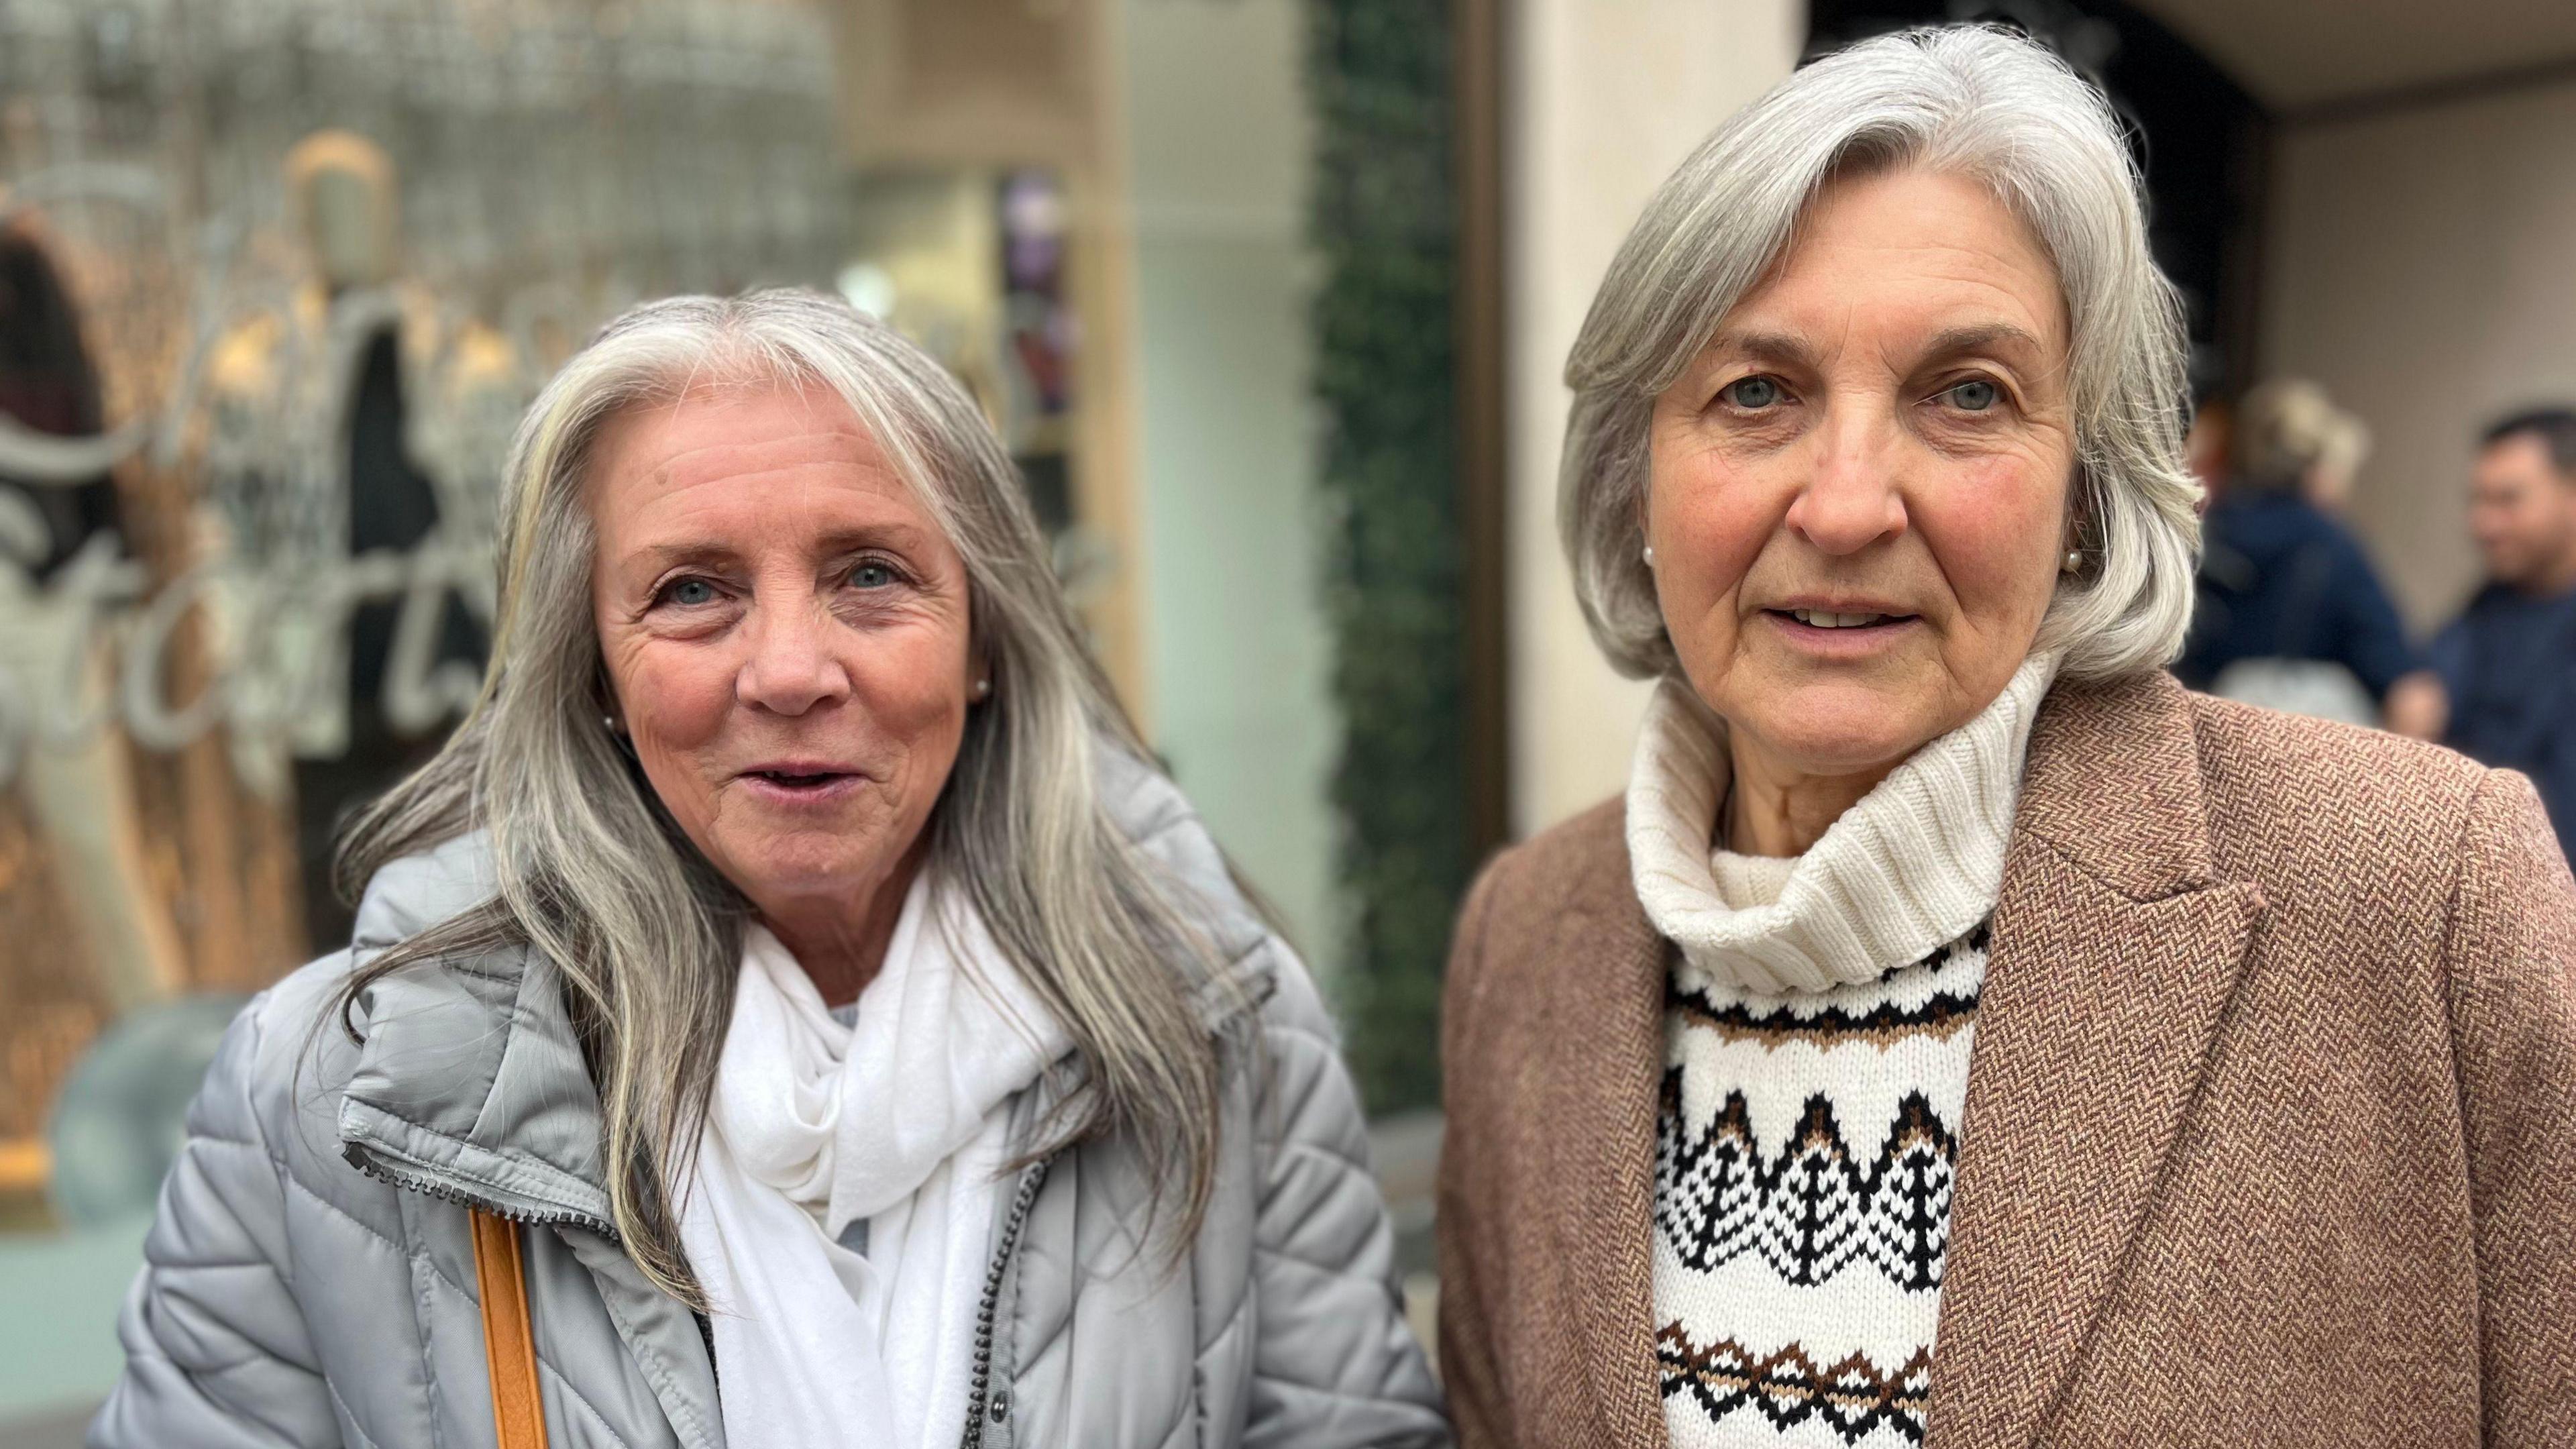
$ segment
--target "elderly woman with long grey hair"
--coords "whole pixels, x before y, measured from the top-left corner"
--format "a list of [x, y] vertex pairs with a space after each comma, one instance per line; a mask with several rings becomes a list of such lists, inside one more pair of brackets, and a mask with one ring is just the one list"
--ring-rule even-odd
[[2183, 341], [2175, 298], [2150, 261], [2132, 161], [2104, 98], [2041, 48], [1994, 30], [1888, 36], [1814, 62], [1726, 124], [1663, 185], [1617, 255], [1574, 347], [1560, 519], [1584, 612], [1612, 662], [1657, 684], [1624, 795], [1500, 857], [1465, 906], [1446, 991], [1441, 1344], [1449, 1400], [1465, 1445], [2556, 1445], [2576, 1437], [2576, 890], [2527, 781], [2409, 740], [2188, 695], [2161, 668], [2182, 646], [2193, 592], [2196, 488], [2183, 467]]
[[1403, 1321], [1357, 1102], [1310, 980], [1238, 892], [1214, 843], [1147, 757], [1085, 650], [1009, 461], [969, 397], [926, 355], [837, 301], [777, 292], [649, 303], [612, 324], [543, 391], [520, 431], [508, 477], [495, 650], [481, 700], [437, 757], [356, 822], [343, 863], [365, 892], [352, 947], [294, 974], [244, 1012], [203, 1088], [121, 1325], [128, 1372], [91, 1432], [93, 1444], [896, 1446], [1394, 1445], [1447, 1442], [1436, 1390]]

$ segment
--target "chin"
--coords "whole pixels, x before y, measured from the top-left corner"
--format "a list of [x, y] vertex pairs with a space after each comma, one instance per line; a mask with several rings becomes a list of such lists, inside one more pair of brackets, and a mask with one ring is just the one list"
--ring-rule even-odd
[[1777, 755], [1816, 775], [1843, 775], [1894, 766], [1944, 730], [1921, 705], [1890, 698], [1888, 692], [1861, 684], [1836, 681], [1806, 684], [1769, 691], [1749, 709], [1739, 723]]
[[851, 839], [793, 837], [739, 843], [727, 852], [725, 875], [755, 901], [847, 895], [864, 890], [883, 874], [885, 863], [878, 852], [856, 849]]

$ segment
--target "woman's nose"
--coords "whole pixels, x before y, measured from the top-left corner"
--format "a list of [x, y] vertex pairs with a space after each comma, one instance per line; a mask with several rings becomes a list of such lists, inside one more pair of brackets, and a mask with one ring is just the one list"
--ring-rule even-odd
[[751, 650], [737, 677], [737, 699], [745, 704], [787, 716], [799, 715], [816, 706], [849, 697], [849, 675], [829, 645], [830, 622], [810, 606], [755, 606], [750, 632]]
[[1893, 418], [1849, 414], [1830, 419], [1819, 435], [1813, 473], [1792, 504], [1785, 521], [1827, 555], [1850, 555], [1905, 531], [1907, 516], [1900, 485], [1899, 440]]

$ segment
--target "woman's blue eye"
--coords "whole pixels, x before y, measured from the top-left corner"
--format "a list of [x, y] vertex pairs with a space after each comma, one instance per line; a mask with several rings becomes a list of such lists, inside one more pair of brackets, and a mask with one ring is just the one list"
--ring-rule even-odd
[[1757, 411], [1778, 402], [1780, 390], [1773, 379], [1763, 376], [1749, 376], [1730, 383], [1721, 391], [1721, 396], [1734, 407]]
[[891, 567], [879, 562], [864, 562], [857, 565], [851, 572], [849, 579], [852, 586], [864, 589], [884, 588], [896, 581]]
[[1991, 408], [1999, 399], [1999, 390], [1994, 382], [1982, 379], [1970, 379], [1956, 384], [1946, 390], [1946, 395], [1954, 406], [1967, 411], [1982, 411]]
[[671, 602], [685, 606], [695, 606], [713, 602], [716, 596], [713, 586], [707, 580], [691, 578], [677, 581], [668, 588], [666, 595]]

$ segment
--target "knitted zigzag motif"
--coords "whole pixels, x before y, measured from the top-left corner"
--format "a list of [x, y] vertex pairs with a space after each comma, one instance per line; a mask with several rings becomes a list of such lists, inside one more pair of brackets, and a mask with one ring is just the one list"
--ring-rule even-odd
[[1796, 1013], [1768, 1002], [1739, 999], [1719, 1003], [1696, 991], [1676, 991], [1670, 1004], [1692, 1028], [1714, 1031], [1724, 1041], [1750, 1040], [1771, 1049], [1793, 1040], [1810, 1042], [1821, 1048], [1861, 1041], [1885, 1048], [1909, 1037], [1925, 1036], [1944, 1040], [1975, 1022], [1981, 994], [1976, 985], [1962, 990], [1938, 989], [1927, 1000], [1911, 1006], [1882, 1001], [1857, 1009], [1834, 1005], [1809, 1014]]
[[1731, 1415], [1758, 1412], [1777, 1432], [1810, 1423], [1827, 1426], [1852, 1445], [1882, 1426], [1894, 1430], [1910, 1443], [1921, 1443], [1929, 1399], [1930, 1349], [1920, 1347], [1894, 1371], [1882, 1369], [1858, 1351], [1830, 1365], [1819, 1365], [1796, 1343], [1759, 1357], [1728, 1337], [1702, 1348], [1692, 1342], [1687, 1331], [1677, 1322], [1662, 1329], [1655, 1344], [1665, 1398], [1688, 1392], [1713, 1423], [1722, 1423]]
[[1907, 1093], [1884, 1140], [1865, 1156], [1847, 1146], [1830, 1101], [1823, 1093], [1811, 1096], [1789, 1141], [1768, 1161], [1753, 1137], [1745, 1095], [1732, 1091], [1706, 1130], [1693, 1134], [1681, 1125], [1679, 1067], [1666, 1072], [1658, 1136], [1657, 1225], [1685, 1267], [1706, 1273], [1751, 1250], [1787, 1283], [1808, 1287], [1825, 1282], [1856, 1262], [1866, 1262], [1907, 1291], [1936, 1289], [1943, 1277], [1957, 1139], [1921, 1093]]
[[1879, 998], [1864, 1006], [1845, 1005], [1830, 996], [1822, 1008], [1801, 1008], [1798, 998], [1727, 994], [1716, 1000], [1698, 990], [1676, 987], [1669, 1003], [1691, 1027], [1713, 1031], [1724, 1041], [1752, 1040], [1770, 1048], [1791, 1040], [1807, 1041], [1823, 1047], [1863, 1040], [1884, 1048], [1910, 1036], [1928, 1036], [1945, 1039], [1975, 1022], [1983, 978], [1949, 971], [1971, 955], [1982, 958], [1989, 947], [1989, 926], [1983, 922], [1968, 935], [1927, 955], [1920, 961], [1892, 968], [1881, 976], [1881, 982], [1909, 971], [1948, 972], [1924, 1002], [1907, 1006]]

